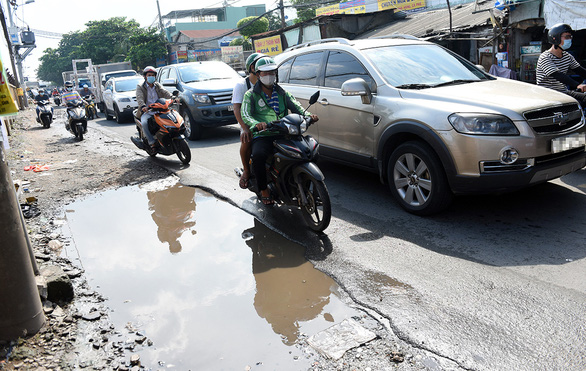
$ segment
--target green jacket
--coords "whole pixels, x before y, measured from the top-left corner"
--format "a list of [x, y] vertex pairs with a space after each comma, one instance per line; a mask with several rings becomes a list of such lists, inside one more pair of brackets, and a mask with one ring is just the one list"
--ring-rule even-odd
[[[304, 109], [298, 101], [289, 93], [282, 89], [279, 85], [275, 84], [275, 88], [279, 97], [279, 115], [268, 103], [266, 97], [262, 90], [260, 81], [258, 81], [253, 88], [247, 91], [244, 96], [241, 108], [241, 115], [243, 120], [251, 129], [259, 123], [264, 122], [268, 123], [273, 121], [277, 121], [287, 115], [289, 111], [299, 114], [303, 114]], [[277, 134], [267, 131], [254, 134], [254, 138], [261, 136], [269, 136]], [[310, 115], [307, 111], [305, 114]]]

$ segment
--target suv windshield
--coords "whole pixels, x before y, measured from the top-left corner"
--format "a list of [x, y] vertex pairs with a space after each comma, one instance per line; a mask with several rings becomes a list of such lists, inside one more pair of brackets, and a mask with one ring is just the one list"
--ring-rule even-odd
[[490, 79], [470, 63], [436, 45], [405, 45], [403, 46], [392, 46], [367, 49], [363, 51], [388, 83], [397, 88], [412, 89], [428, 88], [446, 85], [480, 81]]
[[132, 91], [136, 90], [137, 85], [143, 82], [145, 80], [141, 77], [134, 79], [123, 80], [117, 81], [115, 83], [115, 88], [117, 92], [123, 92]]
[[240, 78], [240, 75], [236, 71], [226, 64], [221, 62], [212, 62], [208, 63], [197, 63], [190, 65], [179, 66], [178, 69], [180, 73], [181, 80], [186, 83], [222, 79]]

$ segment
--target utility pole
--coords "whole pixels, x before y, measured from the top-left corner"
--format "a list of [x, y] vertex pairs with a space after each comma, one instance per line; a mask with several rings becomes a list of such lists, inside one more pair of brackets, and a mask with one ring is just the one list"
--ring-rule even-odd
[[281, 16], [281, 27], [284, 28], [286, 27], [285, 16], [284, 11], [284, 7], [283, 0], [280, 0], [279, 3], [280, 10]]
[[165, 46], [167, 51], [167, 55], [165, 57], [166, 64], [170, 64], [169, 63], [170, 46], [167, 41], [167, 37], [163, 25], [161, 13], [160, 9], [159, 0], [156, 0], [157, 8], [158, 12], [159, 24], [161, 31], [161, 33], [163, 37], [165, 42]]

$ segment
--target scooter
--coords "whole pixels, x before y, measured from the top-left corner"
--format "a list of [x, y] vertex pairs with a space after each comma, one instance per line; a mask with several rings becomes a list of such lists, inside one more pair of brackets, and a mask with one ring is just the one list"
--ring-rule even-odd
[[[176, 154], [180, 161], [184, 164], [188, 164], [191, 159], [191, 151], [184, 135], [185, 131], [185, 126], [182, 116], [175, 110], [169, 107], [174, 103], [174, 99], [167, 99], [161, 98], [149, 106], [148, 112], [154, 113], [153, 117], [149, 118], [148, 123], [148, 128], [155, 139], [155, 145], [151, 147], [142, 131], [141, 121], [137, 116], [138, 110], [133, 111], [133, 115], [136, 126], [138, 132], [138, 136], [131, 136], [131, 141], [139, 148], [146, 151], [152, 158], [158, 154], [167, 155]], [[174, 92], [175, 97], [176, 96], [178, 92]]]
[[62, 105], [61, 104], [61, 97], [58, 95], [54, 95], [53, 97], [55, 105], [58, 106]]
[[52, 109], [50, 105], [50, 101], [48, 100], [37, 101], [37, 106], [39, 110], [39, 113], [37, 118], [37, 122], [39, 122], [45, 128], [49, 128], [53, 120], [53, 114]]
[[87, 131], [87, 119], [85, 114], [84, 103], [82, 100], [76, 100], [78, 99], [67, 102], [67, 114], [66, 129], [76, 137], [79, 141], [83, 140], [83, 136]]
[[[300, 208], [304, 219], [310, 228], [316, 232], [321, 232], [327, 228], [331, 219], [331, 205], [328, 191], [324, 182], [325, 178], [321, 171], [315, 163], [318, 157], [319, 144], [313, 137], [303, 134], [311, 124], [311, 118], [304, 115], [290, 114], [280, 120], [267, 124], [267, 130], [278, 133], [274, 141], [275, 153], [267, 158], [266, 166], [267, 176], [267, 186], [272, 198], [278, 204], [283, 204]], [[252, 173], [248, 183], [248, 189], [261, 199], [261, 194], [255, 177]], [[319, 97], [319, 91], [310, 97], [309, 106], [313, 105]], [[235, 172], [238, 178], [242, 177], [243, 168], [236, 168]], [[255, 127], [252, 132], [257, 132]]]
[[94, 98], [90, 95], [88, 95], [83, 97], [84, 101], [86, 117], [90, 120], [94, 120], [93, 119], [98, 117], [98, 115], [94, 101]]

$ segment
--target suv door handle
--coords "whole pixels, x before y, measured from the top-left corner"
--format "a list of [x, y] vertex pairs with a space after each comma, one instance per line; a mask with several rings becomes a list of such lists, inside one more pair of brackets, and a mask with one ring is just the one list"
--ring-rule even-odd
[[329, 101], [328, 103], [327, 99], [323, 98], [325, 99], [322, 99], [322, 100], [317, 103], [319, 103], [324, 106], [325, 106], [329, 105]]

